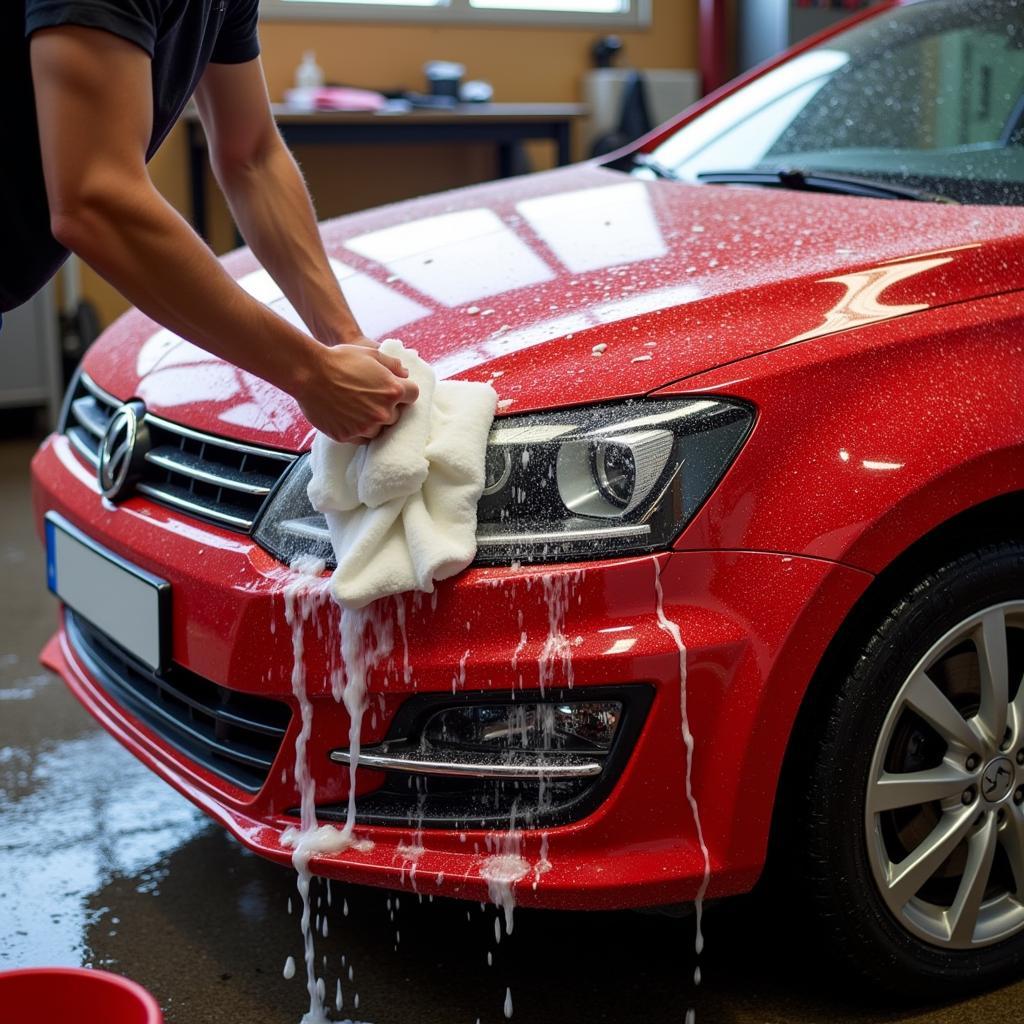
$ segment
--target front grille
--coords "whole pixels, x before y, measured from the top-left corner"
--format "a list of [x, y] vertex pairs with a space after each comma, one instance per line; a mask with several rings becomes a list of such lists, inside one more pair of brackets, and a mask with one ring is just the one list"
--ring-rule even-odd
[[102, 438], [116, 409], [120, 406], [121, 402], [101, 389], [83, 372], [73, 385], [73, 390], [67, 405], [63, 430], [74, 448], [82, 458], [94, 467], [98, 466], [98, 453]]
[[85, 620], [67, 608], [64, 623], [71, 646], [88, 671], [111, 696], [164, 740], [196, 763], [245, 791], [257, 792], [264, 783], [283, 740], [291, 718], [290, 708], [282, 702], [232, 691], [174, 664], [165, 674], [155, 674]]
[[[136, 486], [137, 491], [157, 502], [235, 530], [250, 532], [268, 496], [297, 456], [195, 431], [146, 412], [145, 421], [150, 441], [142, 478]], [[64, 431], [77, 453], [91, 465], [97, 467], [100, 444], [110, 420], [122, 402], [100, 388], [84, 372], [78, 379], [68, 403]]]

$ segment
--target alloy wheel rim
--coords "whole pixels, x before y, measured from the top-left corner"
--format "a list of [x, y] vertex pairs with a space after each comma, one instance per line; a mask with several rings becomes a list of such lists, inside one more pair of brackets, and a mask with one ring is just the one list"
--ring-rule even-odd
[[865, 803], [866, 838], [872, 874], [884, 903], [903, 927], [928, 943], [948, 949], [970, 949], [991, 945], [1024, 931], [1024, 602], [1005, 602], [969, 616], [933, 644], [906, 679], [887, 713], [872, 757]]

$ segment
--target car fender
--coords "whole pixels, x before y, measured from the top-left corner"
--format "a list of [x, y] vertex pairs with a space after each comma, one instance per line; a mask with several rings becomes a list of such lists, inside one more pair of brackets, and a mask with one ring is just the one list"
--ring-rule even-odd
[[[826, 650], [875, 576], [918, 541], [959, 514], [998, 496], [1024, 491], [1024, 303], [1019, 293], [919, 314], [790, 346], [672, 385], [657, 394], [719, 394], [742, 398], [756, 406], [759, 418], [745, 448], [675, 546], [680, 552], [771, 553], [793, 559], [758, 581], [765, 603], [787, 608], [785, 569], [793, 571], [807, 559], [822, 564], [822, 578], [805, 593], [773, 655], [740, 665], [701, 746], [735, 762], [734, 770], [706, 780], [700, 795], [704, 805], [743, 808], [730, 822], [710, 820], [719, 855], [733, 866], [763, 864], [783, 761], [806, 693]], [[689, 667], [698, 685], [703, 666]]]
[[658, 395], [719, 394], [745, 399], [757, 408], [757, 422], [742, 452], [677, 543], [677, 550], [727, 549], [777, 552], [827, 559], [877, 574], [914, 543], [959, 514], [998, 496], [1024, 491], [1024, 291], [939, 308], [787, 346], [669, 386]]

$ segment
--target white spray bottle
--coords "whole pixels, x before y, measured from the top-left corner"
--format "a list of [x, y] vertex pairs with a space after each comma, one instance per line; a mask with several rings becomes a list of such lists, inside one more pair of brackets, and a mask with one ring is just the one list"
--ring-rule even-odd
[[305, 51], [302, 59], [296, 70], [295, 77], [296, 87], [300, 89], [314, 89], [324, 86], [324, 71], [316, 62], [314, 51]]

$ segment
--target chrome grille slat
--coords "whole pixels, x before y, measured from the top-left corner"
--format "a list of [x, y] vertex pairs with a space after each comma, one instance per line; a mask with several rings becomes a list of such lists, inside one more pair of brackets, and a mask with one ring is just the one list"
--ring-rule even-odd
[[85, 374], [81, 374], [69, 407], [66, 434], [78, 454], [93, 467], [97, 467], [100, 442], [111, 417], [120, 403], [88, 378]]
[[254, 519], [225, 512], [213, 506], [190, 500], [158, 486], [141, 483], [136, 486], [137, 491], [159, 502], [204, 518], [209, 518], [228, 526], [245, 531], [251, 529]]
[[[136, 491], [156, 502], [238, 532], [251, 532], [266, 500], [297, 455], [197, 431], [146, 412], [144, 421], [151, 443]], [[111, 418], [122, 403], [82, 372], [71, 397], [64, 431], [76, 453], [91, 467], [97, 467], [100, 443]]]
[[95, 469], [98, 465], [98, 456], [96, 448], [90, 447], [87, 440], [84, 439], [82, 431], [80, 427], [70, 427], [67, 432], [68, 440], [80, 456]]
[[86, 374], [82, 373], [80, 376], [80, 383], [81, 387], [99, 401], [113, 409], [120, 405], [121, 401], [99, 386]]
[[147, 412], [146, 421], [150, 426], [154, 426], [185, 438], [214, 445], [225, 450], [279, 460], [290, 465], [297, 457], [293, 454], [247, 444], [200, 432], [151, 414]]
[[195, 459], [179, 449], [161, 447], [147, 452], [146, 457], [148, 461], [162, 469], [188, 476], [200, 481], [252, 495], [266, 496], [277, 481], [267, 475], [255, 473], [249, 474], [258, 483], [245, 479], [244, 465], [233, 477], [226, 472], [212, 472], [205, 468], [209, 464], [200, 459]]
[[94, 396], [84, 396], [73, 401], [71, 411], [78, 424], [98, 439], [103, 438], [110, 416], [110, 410], [101, 408], [100, 402]]

